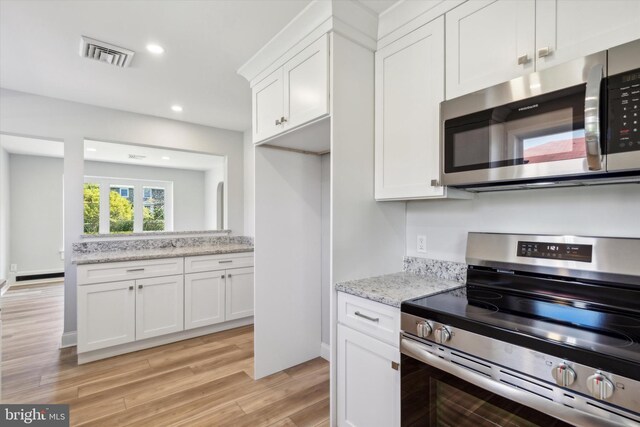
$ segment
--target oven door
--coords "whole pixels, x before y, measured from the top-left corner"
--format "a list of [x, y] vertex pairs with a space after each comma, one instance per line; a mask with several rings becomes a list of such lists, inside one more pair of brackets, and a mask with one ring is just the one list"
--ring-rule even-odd
[[547, 399], [496, 381], [447, 361], [431, 353], [428, 346], [410, 338], [401, 337], [401, 426], [406, 427], [467, 427], [517, 427], [561, 427], [574, 425], [583, 426], [611, 426], [620, 425], [573, 409]]
[[[600, 134], [604, 134], [605, 125], [604, 59], [591, 57], [589, 63], [574, 63], [519, 78], [485, 90], [442, 103], [443, 184], [452, 186], [467, 187], [475, 185], [535, 181], [589, 174], [606, 173]], [[574, 76], [565, 83], [569, 85], [558, 88], [556, 81], [565, 76]]]

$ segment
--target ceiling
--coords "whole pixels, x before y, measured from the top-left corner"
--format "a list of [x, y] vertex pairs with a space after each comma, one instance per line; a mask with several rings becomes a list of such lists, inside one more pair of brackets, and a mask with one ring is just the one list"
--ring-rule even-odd
[[[310, 0], [238, 0], [194, 1], [132, 0], [124, 1], [100, 0], [85, 1], [44, 0], [1, 0], [0, 8], [0, 87], [84, 103], [241, 131], [250, 128], [251, 100], [248, 83], [235, 71], [254, 54], [308, 4]], [[130, 68], [120, 68], [80, 57], [79, 48], [81, 34], [135, 51]], [[166, 53], [156, 56], [146, 51], [148, 43], [156, 43], [164, 47]], [[173, 112], [170, 107], [175, 104], [183, 105], [182, 113]]]
[[[251, 100], [249, 84], [235, 72], [308, 4], [311, 0], [217, 0], [213, 1], [143, 0], [114, 1], [110, 0], [1, 0], [0, 8], [0, 87], [111, 108], [234, 130], [243, 131], [250, 127]], [[135, 51], [130, 68], [120, 68], [80, 57], [79, 52], [80, 39], [82, 35]], [[397, 0], [358, 0], [378, 14], [391, 6]], [[160, 44], [166, 51], [160, 55], [151, 54], [145, 49], [148, 43]], [[173, 112], [170, 107], [176, 104], [183, 106], [183, 112]]]
[[[85, 160], [123, 164], [203, 171], [222, 168], [225, 163], [225, 157], [185, 151], [113, 143], [89, 140], [85, 140]], [[16, 136], [4, 134], [0, 134], [0, 147], [10, 153], [15, 154], [62, 158], [64, 157], [64, 142]], [[145, 157], [141, 159], [132, 159], [128, 157], [131, 154]]]

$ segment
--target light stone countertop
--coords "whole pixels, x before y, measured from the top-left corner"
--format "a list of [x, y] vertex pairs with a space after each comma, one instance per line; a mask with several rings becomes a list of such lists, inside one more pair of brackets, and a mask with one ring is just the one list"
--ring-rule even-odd
[[356, 280], [348, 281], [336, 284], [336, 290], [399, 308], [402, 302], [411, 299], [423, 296], [435, 294], [456, 288], [464, 287], [466, 284], [456, 281], [448, 280], [431, 276], [422, 276], [406, 272], [400, 272], [391, 274]]
[[244, 243], [229, 243], [227, 244], [205, 245], [177, 247], [149, 248], [147, 249], [134, 249], [110, 251], [100, 251], [74, 254], [72, 262], [78, 265], [100, 263], [128, 261], [165, 258], [207, 255], [241, 253], [254, 251], [253, 245]]

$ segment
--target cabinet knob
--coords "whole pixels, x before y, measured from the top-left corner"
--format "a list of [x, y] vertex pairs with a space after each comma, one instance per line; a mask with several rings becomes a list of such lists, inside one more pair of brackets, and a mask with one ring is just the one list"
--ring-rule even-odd
[[552, 49], [550, 47], [546, 46], [547, 47], [540, 48], [538, 51], [538, 57], [541, 58], [545, 57], [551, 54], [552, 53]]
[[134, 286], [129, 286], [129, 290], [133, 290], [134, 288]]
[[432, 179], [431, 181], [431, 185], [432, 187], [436, 187], [440, 186], [440, 183], [438, 179]]
[[281, 124], [281, 121], [278, 119], [275, 120], [275, 125], [277, 126]]
[[288, 121], [287, 120], [284, 116], [282, 118], [281, 116], [280, 123], [283, 124]]
[[225, 279], [225, 275], [222, 275], [221, 278], [224, 279]]
[[399, 370], [399, 363], [394, 361], [392, 361], [391, 364], [392, 369], [397, 370]]
[[227, 274], [227, 277], [230, 278], [233, 276], [231, 274]]
[[138, 285], [138, 289], [143, 289], [143, 285], [139, 284], [141, 285]]
[[531, 61], [526, 53], [525, 55], [519, 56], [517, 60], [518, 65], [522, 65], [526, 64]]

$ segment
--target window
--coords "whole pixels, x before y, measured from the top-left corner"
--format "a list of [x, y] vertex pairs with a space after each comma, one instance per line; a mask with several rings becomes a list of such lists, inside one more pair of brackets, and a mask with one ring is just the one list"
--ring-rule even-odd
[[84, 196], [84, 234], [122, 234], [147, 231], [173, 231], [172, 212], [172, 198], [173, 182], [167, 182], [103, 177], [85, 177]]

